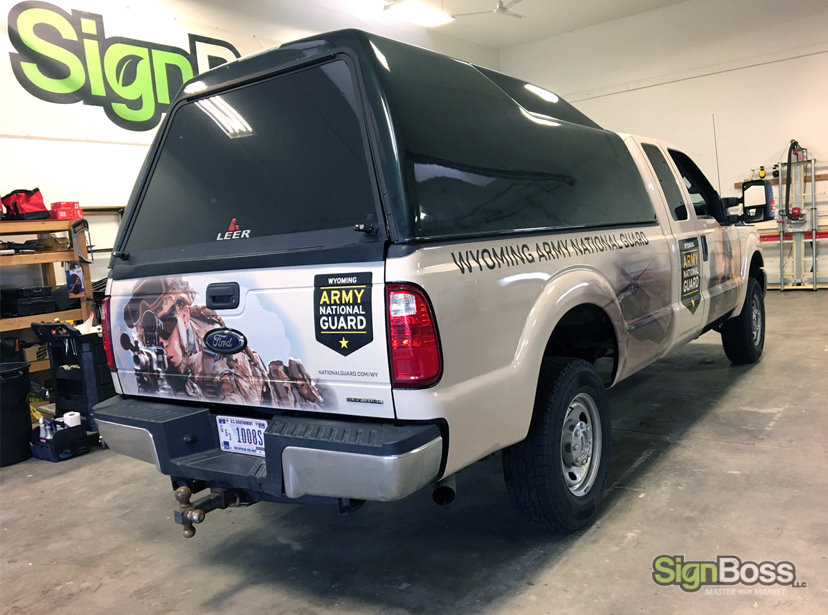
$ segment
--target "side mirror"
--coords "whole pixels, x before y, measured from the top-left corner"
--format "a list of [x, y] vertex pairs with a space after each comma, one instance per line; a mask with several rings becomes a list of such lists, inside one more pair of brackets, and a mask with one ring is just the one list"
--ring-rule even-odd
[[741, 214], [742, 202], [742, 198], [738, 197], [722, 197], [721, 200], [725, 215], [724, 222], [727, 225], [734, 225], [742, 220]]
[[742, 185], [742, 199], [744, 212], [743, 217], [744, 222], [750, 224], [765, 221], [773, 220], [775, 216], [773, 190], [768, 180], [757, 179], [745, 181]]

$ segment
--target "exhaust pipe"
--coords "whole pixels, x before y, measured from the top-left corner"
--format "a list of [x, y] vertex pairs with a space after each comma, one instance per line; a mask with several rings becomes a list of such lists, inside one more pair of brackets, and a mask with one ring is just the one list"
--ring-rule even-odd
[[439, 505], [444, 506], [451, 504], [456, 499], [456, 479], [454, 474], [435, 483], [432, 494], [432, 498], [435, 503]]

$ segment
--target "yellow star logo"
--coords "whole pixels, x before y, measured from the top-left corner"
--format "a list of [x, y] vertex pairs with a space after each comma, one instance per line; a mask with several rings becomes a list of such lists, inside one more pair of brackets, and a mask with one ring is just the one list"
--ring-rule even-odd
[[341, 348], [346, 349], [348, 346], [348, 340], [343, 337], [339, 342], [341, 346]]

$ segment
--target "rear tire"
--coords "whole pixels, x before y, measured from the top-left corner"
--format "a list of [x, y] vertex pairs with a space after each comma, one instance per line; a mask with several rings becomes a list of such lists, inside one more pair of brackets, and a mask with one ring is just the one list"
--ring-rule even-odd
[[721, 330], [722, 341], [725, 353], [729, 360], [735, 364], [749, 364], [758, 361], [762, 354], [765, 336], [765, 307], [761, 288], [758, 281], [754, 278], [749, 278], [745, 303], [739, 315], [725, 322]]
[[503, 469], [508, 492], [513, 505], [533, 525], [558, 532], [571, 532], [584, 527], [596, 517], [607, 479], [610, 455], [611, 429], [607, 401], [603, 385], [595, 369], [586, 361], [578, 359], [546, 359], [543, 365], [531, 426], [526, 439], [503, 450]]

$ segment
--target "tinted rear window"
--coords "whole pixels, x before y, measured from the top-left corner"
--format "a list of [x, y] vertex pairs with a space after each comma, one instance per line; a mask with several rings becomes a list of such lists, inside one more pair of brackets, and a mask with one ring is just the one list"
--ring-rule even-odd
[[[653, 223], [655, 215], [634, 162], [621, 139], [613, 133], [567, 121], [565, 105], [556, 117], [534, 110], [544, 108], [542, 97], [531, 109], [521, 105], [473, 66], [438, 54], [417, 51], [392, 41], [378, 40], [374, 43], [389, 68], [378, 71], [389, 95], [398, 138], [402, 146], [406, 186], [412, 221], [410, 231], [415, 238], [430, 238], [481, 235], [521, 230]], [[520, 97], [536, 97], [549, 92], [525, 90]], [[498, 78], [502, 86], [511, 88], [517, 81]], [[556, 103], [545, 103], [551, 114]]]
[[[291, 247], [297, 247], [295, 234], [310, 233], [307, 244], [314, 244], [312, 231], [352, 227], [359, 223], [376, 224], [376, 206], [351, 74], [344, 60], [337, 61], [262, 81], [185, 104], [174, 112], [125, 248], [130, 252], [150, 250], [171, 255], [182, 246], [201, 246], [196, 250], [183, 250], [183, 256], [195, 256], [202, 252], [227, 254], [263, 251], [275, 246], [271, 237], [291, 234]], [[216, 241], [222, 236], [237, 230], [236, 241]]]

